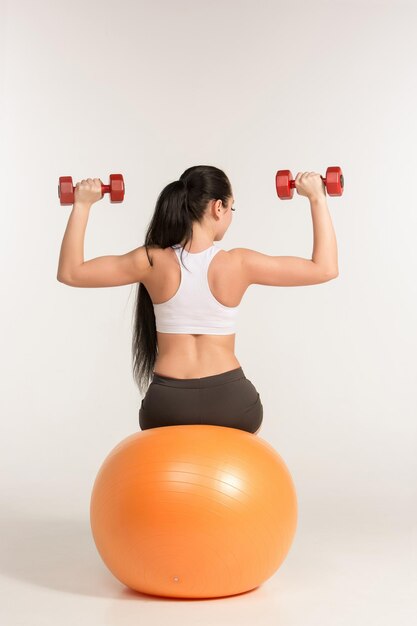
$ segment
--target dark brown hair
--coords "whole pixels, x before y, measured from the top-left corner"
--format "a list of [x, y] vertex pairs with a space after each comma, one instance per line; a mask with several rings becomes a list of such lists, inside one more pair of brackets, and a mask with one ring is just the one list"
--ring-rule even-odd
[[[193, 222], [202, 222], [208, 203], [213, 200], [221, 200], [225, 207], [232, 194], [230, 182], [225, 173], [216, 167], [207, 165], [200, 165], [187, 168], [178, 180], [168, 184], [159, 195], [154, 212], [147, 229], [144, 243], [150, 265], [153, 266], [148, 251], [148, 247], [166, 248], [182, 242], [186, 245], [192, 238]], [[138, 283], [134, 313], [134, 323], [132, 343], [132, 355], [133, 375], [141, 393], [145, 393], [151, 379], [158, 350], [155, 319], [152, 301], [144, 284]]]

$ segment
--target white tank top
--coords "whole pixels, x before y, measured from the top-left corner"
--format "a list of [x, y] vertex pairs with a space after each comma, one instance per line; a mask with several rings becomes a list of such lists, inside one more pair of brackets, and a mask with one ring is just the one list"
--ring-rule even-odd
[[[153, 305], [156, 322], [156, 330], [163, 333], [216, 334], [225, 335], [234, 334], [237, 328], [236, 321], [239, 306], [231, 307], [221, 304], [211, 292], [207, 278], [208, 268], [211, 260], [221, 249], [214, 244], [209, 248], [197, 253], [190, 253], [178, 244], [172, 246], [176, 254], [181, 269], [181, 281], [178, 289], [172, 298], [162, 303]], [[182, 258], [183, 266], [180, 255], [183, 249]]]

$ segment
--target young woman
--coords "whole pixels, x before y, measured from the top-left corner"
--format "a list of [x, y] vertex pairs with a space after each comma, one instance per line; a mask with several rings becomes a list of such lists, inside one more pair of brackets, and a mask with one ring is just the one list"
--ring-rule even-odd
[[222, 170], [212, 166], [201, 165], [188, 168], [178, 180], [167, 185], [160, 194], [145, 236], [145, 244], [123, 255], [98, 257], [84, 262], [84, 235], [91, 205], [102, 198], [100, 179], [88, 179], [76, 184], [74, 204], [62, 242], [57, 280], [73, 287], [105, 287], [138, 283], [132, 348], [134, 376], [141, 393], [145, 393], [139, 412], [139, 424], [142, 430], [161, 426], [202, 423], [238, 428], [257, 434], [263, 421], [263, 408], [259, 394], [252, 382], [247, 379], [234, 351], [238, 312], [243, 296], [250, 285], [291, 286], [316, 284], [328, 281], [338, 276], [337, 245], [321, 176], [314, 172], [298, 173], [295, 180], [296, 191], [310, 200], [314, 233], [313, 259], [287, 256], [270, 256], [247, 248], [221, 249], [215, 242], [220, 241], [231, 224], [234, 199], [230, 181]]

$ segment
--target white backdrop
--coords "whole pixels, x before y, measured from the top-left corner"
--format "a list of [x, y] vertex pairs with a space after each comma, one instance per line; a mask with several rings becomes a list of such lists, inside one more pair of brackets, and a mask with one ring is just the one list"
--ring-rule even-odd
[[[416, 249], [417, 215], [415, 198], [417, 82], [416, 4], [403, 1], [154, 0], [84, 1], [20, 0], [1, 3], [2, 208], [1, 245], [2, 324], [1, 463], [2, 586], [10, 591], [3, 606], [9, 624], [22, 624], [31, 605], [31, 623], [137, 624], [138, 606], [119, 599], [140, 600], [141, 619], [177, 623], [202, 623], [327, 624], [411, 624], [417, 614], [411, 598], [417, 587], [417, 546]], [[71, 208], [59, 206], [57, 178], [70, 174], [75, 181], [98, 176], [107, 184], [109, 173], [123, 173], [127, 189], [124, 204], [111, 204], [108, 195], [91, 209], [85, 240], [85, 260], [107, 254], [121, 254], [142, 244], [159, 192], [191, 165], [210, 164], [222, 168], [231, 179], [237, 212], [220, 247], [248, 247], [270, 255], [312, 256], [313, 233], [308, 199], [295, 194], [293, 201], [279, 201], [275, 189], [275, 170], [318, 171], [324, 176], [328, 165], [341, 165], [346, 179], [343, 197], [327, 197], [338, 241], [340, 277], [323, 285], [287, 288], [251, 286], [242, 303], [235, 354], [260, 393], [265, 411], [261, 436], [280, 453], [294, 478], [299, 505], [299, 522], [293, 547], [277, 574], [254, 594], [206, 604], [204, 620], [196, 603], [174, 605], [127, 593], [101, 563], [89, 530], [89, 500], [94, 479], [104, 458], [118, 442], [139, 429], [138, 413], [141, 397], [133, 379], [131, 364], [132, 317], [136, 286], [89, 289], [71, 288], [56, 281], [60, 246]]]

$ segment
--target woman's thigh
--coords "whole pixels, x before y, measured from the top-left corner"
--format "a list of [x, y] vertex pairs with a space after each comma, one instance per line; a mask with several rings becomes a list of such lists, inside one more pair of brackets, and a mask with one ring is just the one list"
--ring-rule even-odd
[[204, 377], [201, 386], [193, 388], [184, 388], [151, 383], [142, 402], [139, 414], [139, 423], [142, 430], [163, 426], [187, 424], [209, 424], [237, 428], [253, 433], [258, 431], [263, 420], [263, 408], [259, 394], [253, 384], [245, 376], [239, 379], [217, 385], [204, 386]]

